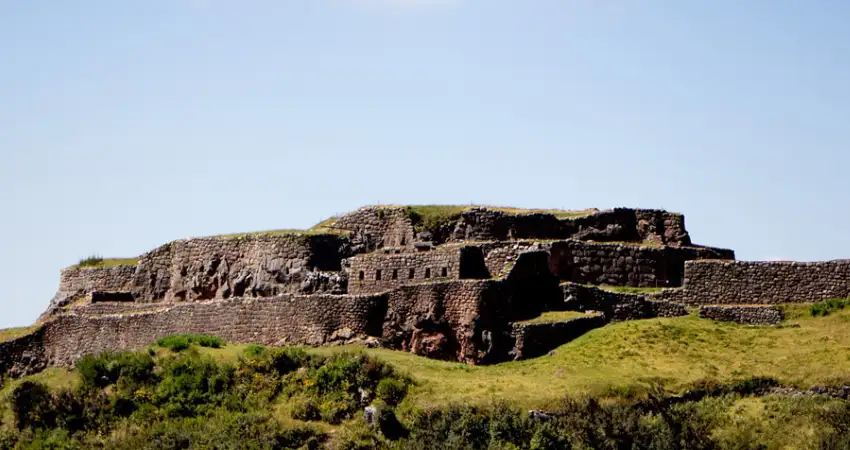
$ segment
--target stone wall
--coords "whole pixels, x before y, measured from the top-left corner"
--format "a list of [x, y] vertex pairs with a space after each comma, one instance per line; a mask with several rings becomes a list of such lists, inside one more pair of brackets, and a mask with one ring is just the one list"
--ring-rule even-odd
[[87, 354], [95, 354], [108, 350], [143, 348], [164, 336], [181, 333], [199, 333], [215, 335], [233, 343], [284, 344], [298, 344], [317, 345], [380, 336], [387, 303], [387, 295], [352, 296], [318, 295], [308, 296], [286, 294], [267, 298], [237, 298], [167, 305], [158, 310], [119, 314], [63, 314], [42, 325], [45, 358], [53, 365], [70, 364]]
[[705, 247], [658, 247], [619, 243], [613, 244], [590, 243], [572, 240], [551, 243], [550, 269], [562, 280], [580, 283], [646, 287], [664, 287], [681, 285], [685, 261], [694, 259], [721, 258], [734, 259], [734, 253], [730, 250]]
[[487, 362], [506, 358], [509, 347], [506, 339], [507, 333], [506, 303], [510, 301], [508, 292], [504, 282], [491, 280], [469, 281], [465, 280], [405, 286], [389, 293], [388, 309], [383, 334], [386, 345], [432, 358], [455, 360], [470, 363]]
[[288, 293], [303, 293], [322, 292], [345, 293], [347, 279], [340, 275], [342, 257], [349, 256], [348, 239], [332, 235], [293, 235], [251, 235], [243, 237], [212, 237], [181, 240], [167, 244], [143, 255], [135, 266], [117, 266], [109, 268], [70, 268], [63, 271], [58, 292], [44, 318], [49, 317], [55, 310], [82, 296], [89, 296], [96, 291], [107, 293], [131, 293], [136, 302], [169, 302], [198, 301], [236, 297], [265, 297]]
[[[469, 207], [462, 211], [459, 218], [444, 225], [432, 238], [435, 242], [484, 241], [501, 241], [521, 239], [571, 239], [605, 241], [647, 241], [674, 246], [690, 245], [691, 241], [685, 228], [684, 215], [661, 210], [622, 208], [593, 212], [583, 216], [560, 218], [550, 213], [533, 211], [518, 213], [506, 212], [497, 208], [481, 207]], [[412, 223], [403, 206], [373, 206], [362, 208], [337, 219], [331, 228], [352, 232], [352, 241], [359, 252], [367, 252], [385, 246], [409, 246], [417, 239]]]
[[602, 315], [589, 315], [561, 322], [522, 324], [513, 324], [512, 334], [515, 344], [511, 354], [514, 360], [536, 357], [543, 355], [555, 348], [572, 340], [595, 328], [605, 325], [606, 321]]
[[333, 229], [350, 232], [352, 247], [356, 253], [370, 252], [383, 247], [410, 247], [414, 242], [414, 229], [411, 221], [405, 211], [404, 207], [398, 206], [369, 206], [341, 216], [331, 225]]
[[604, 241], [646, 241], [670, 245], [690, 245], [690, 238], [685, 228], [684, 215], [660, 210], [650, 210], [623, 208], [601, 211], [574, 218], [559, 218], [552, 214], [544, 213], [513, 214], [482, 207], [468, 209], [462, 213], [454, 228], [450, 240], [497, 241], [520, 239], [570, 239]]
[[407, 284], [435, 281], [445, 281], [459, 279], [460, 275], [461, 248], [456, 246], [451, 248], [420, 252], [385, 253], [381, 251], [365, 255], [356, 256], [348, 259], [347, 267], [349, 292], [353, 294], [384, 291]]
[[36, 373], [47, 367], [48, 363], [43, 344], [44, 332], [44, 327], [41, 327], [28, 334], [9, 341], [0, 342], [0, 387], [2, 387], [2, 378], [3, 374], [7, 374], [14, 379], [26, 375]]
[[72, 267], [64, 269], [60, 272], [60, 279], [58, 291], [51, 301], [52, 305], [59, 307], [64, 306], [80, 298], [88, 296], [94, 291], [115, 292], [129, 292], [132, 288], [133, 276], [136, 269], [133, 265], [119, 265], [107, 268], [87, 267]]
[[588, 311], [598, 311], [605, 317], [606, 321], [619, 321], [645, 319], [659, 317], [674, 317], [687, 315], [688, 313], [684, 305], [667, 301], [650, 299], [642, 295], [612, 292], [592, 286], [586, 286], [574, 283], [562, 283], [561, 288], [563, 293], [564, 303], [557, 309], [587, 312]]
[[845, 298], [850, 296], [850, 259], [822, 262], [758, 262], [736, 261], [690, 261], [685, 264], [685, 281], [680, 292], [663, 293], [668, 298], [675, 298], [679, 301], [689, 304], [770, 304], [804, 302], [815, 302], [833, 298]]
[[712, 320], [733, 322], [741, 324], [756, 325], [775, 325], [780, 323], [783, 319], [783, 315], [781, 311], [778, 307], [771, 305], [704, 305], [700, 306], [699, 313], [700, 318], [712, 319]]

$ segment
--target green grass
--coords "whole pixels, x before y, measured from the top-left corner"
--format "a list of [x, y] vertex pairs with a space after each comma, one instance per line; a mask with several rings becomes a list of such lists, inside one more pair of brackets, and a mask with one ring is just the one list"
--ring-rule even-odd
[[[470, 366], [462, 363], [434, 360], [399, 351], [384, 349], [367, 349], [357, 346], [308, 348], [309, 353], [328, 355], [343, 351], [362, 351], [389, 363], [419, 382], [409, 393], [409, 401], [418, 406], [443, 406], [450, 403], [485, 404], [497, 400], [509, 400], [524, 408], [548, 408], [564, 395], [573, 395], [639, 392], [657, 384], [676, 393], [701, 380], [728, 381], [750, 376], [771, 376], [784, 383], [804, 388], [817, 384], [832, 384], [845, 381], [850, 373], [850, 308], [824, 317], [813, 318], [808, 313], [808, 305], [784, 305], [788, 320], [778, 327], [755, 327], [699, 319], [695, 315], [615, 323], [591, 331], [573, 341], [558, 348], [549, 356], [488, 366]], [[231, 344], [221, 349], [197, 348], [200, 353], [209, 355], [221, 362], [235, 362], [247, 346]]]
[[35, 326], [0, 329], [0, 342], [4, 342], [18, 338], [28, 334], [38, 329], [38, 326], [33, 325]]
[[216, 235], [211, 237], [224, 238], [229, 238], [233, 239], [253, 237], [276, 236], [308, 236], [331, 235], [341, 235], [345, 233], [343, 231], [324, 228], [312, 228], [307, 230], [297, 229], [284, 229], [237, 233]]
[[91, 256], [81, 260], [75, 267], [86, 268], [108, 268], [116, 266], [131, 265], [136, 265], [140, 258], [103, 258], [96, 256]]
[[496, 211], [499, 211], [508, 214], [520, 215], [537, 214], [551, 214], [560, 219], [571, 219], [584, 217], [599, 211], [598, 209], [592, 208], [581, 210], [542, 209], [536, 209], [507, 207], [487, 206], [485, 208]]
[[652, 294], [660, 292], [665, 288], [657, 287], [642, 287], [622, 286], [600, 285], [595, 287], [611, 292], [619, 293], [636, 294], [641, 295]]
[[569, 311], [548, 311], [550, 312], [545, 312], [539, 316], [525, 321], [517, 322], [520, 324], [528, 325], [532, 324], [549, 323], [563, 322], [580, 317], [589, 316], [583, 312]]
[[[361, 350], [393, 365], [419, 382], [411, 391], [409, 401], [422, 406], [438, 406], [453, 402], [479, 404], [506, 398], [528, 408], [545, 408], [565, 394], [586, 394], [640, 390], [656, 383], [674, 392], [700, 380], [727, 381], [749, 376], [770, 376], [784, 383], [806, 388], [815, 384], [831, 384], [847, 380], [850, 367], [850, 309], [839, 310], [825, 317], [810, 317], [807, 305], [784, 305], [788, 320], [778, 327], [754, 327], [699, 319], [693, 315], [679, 318], [663, 318], [615, 323], [589, 332], [575, 340], [558, 348], [549, 356], [488, 366], [471, 366], [459, 363], [434, 360], [399, 351], [348, 346], [308, 349], [312, 353], [326, 355], [346, 350]], [[199, 353], [210, 355], [222, 362], [236, 361], [244, 349], [244, 345], [229, 345], [222, 349], [198, 348]]]
[[[480, 403], [502, 399], [515, 401], [523, 407], [545, 407], [565, 394], [585, 394], [644, 388], [657, 383], [673, 392], [699, 380], [727, 381], [748, 376], [772, 376], [784, 383], [806, 388], [814, 384], [827, 384], [847, 379], [850, 369], [850, 311], [844, 310], [823, 318], [799, 317], [777, 328], [762, 328], [703, 320], [692, 316], [623, 322], [596, 329], [555, 350], [551, 356], [490, 366], [470, 366], [458, 363], [432, 360], [407, 353], [382, 349], [367, 349], [366, 352], [392, 364], [421, 382], [411, 393], [410, 401], [423, 405], [443, 405], [451, 402]], [[340, 348], [316, 348], [313, 352], [324, 354], [336, 352]], [[807, 307], [794, 305], [790, 310]]]
[[156, 344], [161, 347], [169, 349], [172, 351], [177, 352], [187, 349], [193, 344], [200, 347], [213, 348], [220, 348], [225, 345], [224, 341], [219, 337], [200, 334], [178, 334], [164, 337], [158, 340]]

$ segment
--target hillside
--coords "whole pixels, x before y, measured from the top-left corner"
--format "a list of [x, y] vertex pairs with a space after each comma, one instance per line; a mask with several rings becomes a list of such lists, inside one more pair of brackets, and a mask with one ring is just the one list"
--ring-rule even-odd
[[[153, 428], [158, 448], [182, 448], [180, 442], [192, 442], [200, 449], [200, 434], [211, 433], [210, 426], [231, 430], [251, 416], [250, 429], [260, 437], [273, 434], [277, 440], [258, 440], [257, 448], [285, 448], [289, 445], [343, 448], [414, 447], [412, 435], [440, 440], [442, 448], [494, 448], [493, 427], [505, 427], [506, 414], [519, 437], [498, 441], [507, 448], [562, 448], [566, 441], [607, 448], [623, 439], [655, 439], [656, 448], [677, 448], [676, 439], [703, 439], [686, 448], [750, 448], [761, 442], [767, 448], [814, 448], [849, 437], [839, 425], [849, 418], [846, 401], [799, 394], [813, 386], [841, 386], [850, 372], [850, 336], [845, 332], [850, 316], [837, 301], [827, 316], [812, 316], [826, 306], [784, 306], [786, 320], [776, 327], [757, 327], [701, 320], [693, 315], [615, 323], [589, 332], [539, 358], [483, 367], [435, 360], [393, 350], [350, 347], [308, 348], [308, 354], [331, 359], [296, 363], [305, 369], [279, 373], [265, 365], [260, 347], [226, 344], [220, 348], [193, 346], [178, 353], [162, 347], [150, 347], [160, 384], [145, 388], [147, 382], [122, 382], [118, 375], [116, 385], [94, 388], [109, 401], [97, 403], [118, 417], [98, 420], [101, 437], [84, 430], [73, 433], [14, 432], [16, 421], [11, 411], [11, 399], [25, 382], [45, 383], [54, 393], [69, 389], [86, 399], [80, 372], [54, 368], [17, 380], [6, 380], [1, 391], [5, 442], [50, 440], [81, 446], [127, 448], [153, 436], [142, 430]], [[210, 389], [198, 379], [174, 384], [162, 373], [183, 373], [194, 366], [184, 359], [201, 362], [208, 356], [221, 367], [234, 366], [232, 381], [223, 383], [218, 394], [190, 395], [193, 410], [175, 413], [173, 401], [157, 397], [166, 388], [172, 397], [182, 389]], [[385, 390], [379, 398], [405, 398], [395, 409], [378, 398], [370, 401], [387, 411], [394, 410], [407, 439], [382, 426], [372, 429], [364, 424], [362, 405], [344, 392], [373, 391], [385, 376], [410, 385], [398, 388], [394, 397]], [[570, 414], [595, 415], [593, 420], [618, 422], [621, 414], [640, 416], [648, 428], [610, 430], [594, 437], [570, 419]], [[717, 390], [704, 398], [684, 402], [674, 408], [681, 415], [666, 419], [652, 408], [652, 401], [670, 402], [663, 397], [681, 394], [698, 386], [714, 386]], [[542, 409], [560, 414], [564, 433], [551, 434], [521, 412], [530, 409]], [[695, 429], [673, 438], [661, 431], [678, 420]], [[129, 416], [114, 410], [124, 397], [146, 407], [130, 407]], [[315, 399], [316, 417], [302, 411], [310, 397]], [[388, 364], [386, 369], [353, 355], [360, 353]], [[442, 422], [450, 417], [464, 422], [461, 428]], [[214, 366], [205, 368], [208, 377], [222, 377]], [[231, 396], [242, 399], [236, 409], [225, 400]], [[331, 383], [326, 390], [313, 390], [314, 384]], [[183, 368], [175, 372], [173, 359], [182, 360]], [[83, 379], [93, 370], [83, 361]], [[587, 397], [602, 402], [600, 407], [588, 402]], [[592, 441], [608, 433], [606, 441]], [[71, 426], [56, 424], [56, 431]]]

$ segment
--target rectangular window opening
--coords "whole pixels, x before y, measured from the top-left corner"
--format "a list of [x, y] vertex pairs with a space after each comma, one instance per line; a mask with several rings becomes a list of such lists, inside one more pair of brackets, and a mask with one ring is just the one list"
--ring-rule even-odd
[[447, 268], [445, 267], [443, 267], [441, 271], [441, 276], [443, 277], [447, 277], [448, 275]]
[[376, 281], [380, 281], [382, 277], [382, 272], [379, 268], [376, 272]]
[[364, 271], [359, 271], [359, 280], [364, 280], [365, 276], [365, 275]]
[[393, 269], [392, 274], [392, 278], [393, 280], [397, 280], [398, 278], [398, 269]]
[[426, 268], [424, 278], [430, 278], [431, 273], [430, 272], [430, 268]]
[[415, 270], [416, 269], [412, 268], [410, 269], [409, 270], [409, 279], [414, 279], [415, 277]]

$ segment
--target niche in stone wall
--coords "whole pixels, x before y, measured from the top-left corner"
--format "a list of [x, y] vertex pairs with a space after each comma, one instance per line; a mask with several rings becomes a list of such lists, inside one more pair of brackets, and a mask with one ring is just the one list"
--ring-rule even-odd
[[446, 267], [443, 267], [441, 270], [441, 277], [446, 277], [448, 276], [448, 272]]
[[398, 278], [398, 269], [393, 269], [392, 272], [392, 280], [397, 280]]
[[430, 268], [426, 268], [424, 278], [429, 279], [431, 275], [431, 270]]
[[135, 300], [134, 296], [128, 292], [100, 292], [96, 291], [91, 293], [91, 299], [92, 303], [109, 302], [134, 302]]
[[408, 278], [410, 279], [414, 279], [415, 277], [415, 270], [414, 268], [410, 268], [409, 270], [409, 274]]
[[382, 278], [382, 273], [381, 269], [377, 269], [379, 270], [376, 270], [376, 278], [375, 276], [376, 281], [380, 281]]
[[486, 279], [491, 277], [485, 261], [483, 250], [479, 247], [470, 246], [461, 248], [460, 255], [460, 259], [459, 278], [464, 279]]

